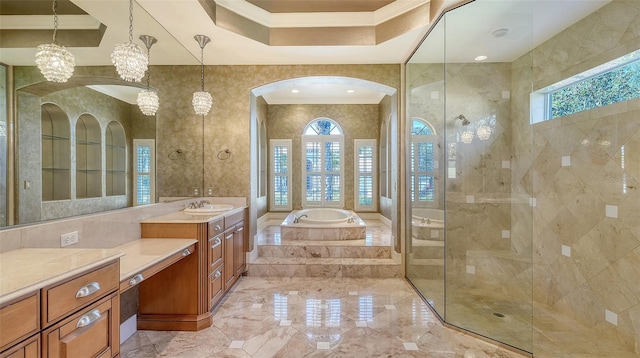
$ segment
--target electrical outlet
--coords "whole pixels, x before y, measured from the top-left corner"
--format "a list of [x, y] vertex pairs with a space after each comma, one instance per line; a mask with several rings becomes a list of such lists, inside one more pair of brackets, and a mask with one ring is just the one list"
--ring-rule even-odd
[[73, 232], [67, 233], [60, 236], [61, 246], [62, 247], [68, 246], [73, 244], [78, 243], [79, 239], [77, 230]]

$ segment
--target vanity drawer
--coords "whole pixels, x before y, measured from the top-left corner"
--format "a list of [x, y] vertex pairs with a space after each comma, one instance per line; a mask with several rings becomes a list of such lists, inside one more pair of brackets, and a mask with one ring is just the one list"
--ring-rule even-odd
[[235, 225], [236, 224], [244, 220], [244, 216], [245, 212], [244, 210], [237, 213], [229, 215], [230, 216], [225, 217], [225, 228], [228, 229]]
[[76, 277], [55, 286], [47, 287], [42, 289], [42, 326], [45, 327], [59, 319], [113, 291], [118, 289], [119, 285], [119, 260], [115, 262]]
[[0, 308], [0, 351], [4, 350], [14, 343], [38, 331], [39, 329], [39, 295], [36, 293], [28, 297], [16, 300]]
[[209, 269], [208, 274], [211, 274], [214, 270], [216, 266], [220, 264], [220, 260], [222, 259], [222, 245], [223, 235], [219, 235], [215, 237], [208, 240], [208, 251], [209, 249], [208, 256]]
[[208, 282], [209, 284], [208, 290], [209, 306], [210, 311], [216, 303], [222, 298], [224, 286], [223, 273], [224, 268], [224, 264], [220, 264], [214, 268], [209, 276]]
[[42, 335], [43, 353], [46, 358], [102, 357], [111, 357], [119, 353], [119, 296], [115, 292], [103, 299], [43, 331]]
[[219, 219], [209, 222], [208, 227], [208, 237], [211, 238], [223, 232], [225, 228], [224, 223], [224, 218], [219, 218]]

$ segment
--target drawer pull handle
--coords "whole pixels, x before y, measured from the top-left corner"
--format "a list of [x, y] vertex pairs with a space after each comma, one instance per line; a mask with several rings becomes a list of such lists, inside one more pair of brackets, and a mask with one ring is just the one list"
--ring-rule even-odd
[[228, 240], [233, 238], [233, 234], [231, 234], [225, 237], [227, 238], [224, 238]]
[[99, 319], [101, 318], [101, 314], [99, 310], [95, 309], [82, 316], [78, 321], [75, 328], [79, 328], [87, 326]]
[[219, 231], [217, 230], [221, 230], [221, 226], [220, 225], [216, 225], [214, 229], [214, 230]]
[[238, 232], [242, 232], [244, 228], [245, 227], [241, 227], [237, 229]]
[[221, 244], [221, 240], [220, 238], [216, 238], [214, 241], [214, 245], [212, 245], [212, 249], [213, 248]]
[[182, 256], [185, 257], [191, 254], [191, 251], [187, 248], [188, 249], [184, 249], [182, 252]]
[[217, 270], [214, 275], [215, 278], [219, 278], [221, 276], [221, 272], [218, 270]]
[[100, 290], [100, 284], [97, 282], [92, 282], [82, 287], [78, 290], [76, 294], [76, 298], [81, 298], [86, 297]]
[[144, 280], [143, 274], [137, 274], [132, 278], [130, 279], [129, 284], [131, 286], [137, 285], [138, 284]]

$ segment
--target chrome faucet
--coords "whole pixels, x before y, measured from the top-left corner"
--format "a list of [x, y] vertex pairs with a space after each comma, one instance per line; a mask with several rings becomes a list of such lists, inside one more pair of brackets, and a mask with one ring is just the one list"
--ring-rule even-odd
[[205, 207], [203, 206], [211, 203], [207, 200], [200, 200], [202, 201], [197, 201], [189, 203], [188, 206], [189, 209], [193, 209]]
[[299, 223], [299, 220], [304, 217], [308, 217], [308, 215], [304, 214], [303, 215], [297, 216], [294, 215], [294, 219], [293, 223]]

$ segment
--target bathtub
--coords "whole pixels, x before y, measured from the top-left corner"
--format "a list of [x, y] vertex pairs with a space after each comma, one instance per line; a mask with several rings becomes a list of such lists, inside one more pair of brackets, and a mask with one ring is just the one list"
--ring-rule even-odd
[[312, 208], [300, 210], [293, 214], [298, 218], [298, 222], [310, 224], [319, 224], [323, 225], [330, 224], [335, 224], [348, 223], [350, 219], [355, 220], [355, 213], [342, 209], [326, 208]]
[[366, 235], [366, 224], [352, 211], [334, 208], [310, 208], [297, 211], [291, 212], [280, 226], [283, 239], [300, 240], [341, 240], [364, 239]]
[[442, 210], [422, 208], [412, 208], [412, 237], [416, 239], [425, 240], [435, 240], [440, 241], [444, 240], [444, 211]]

